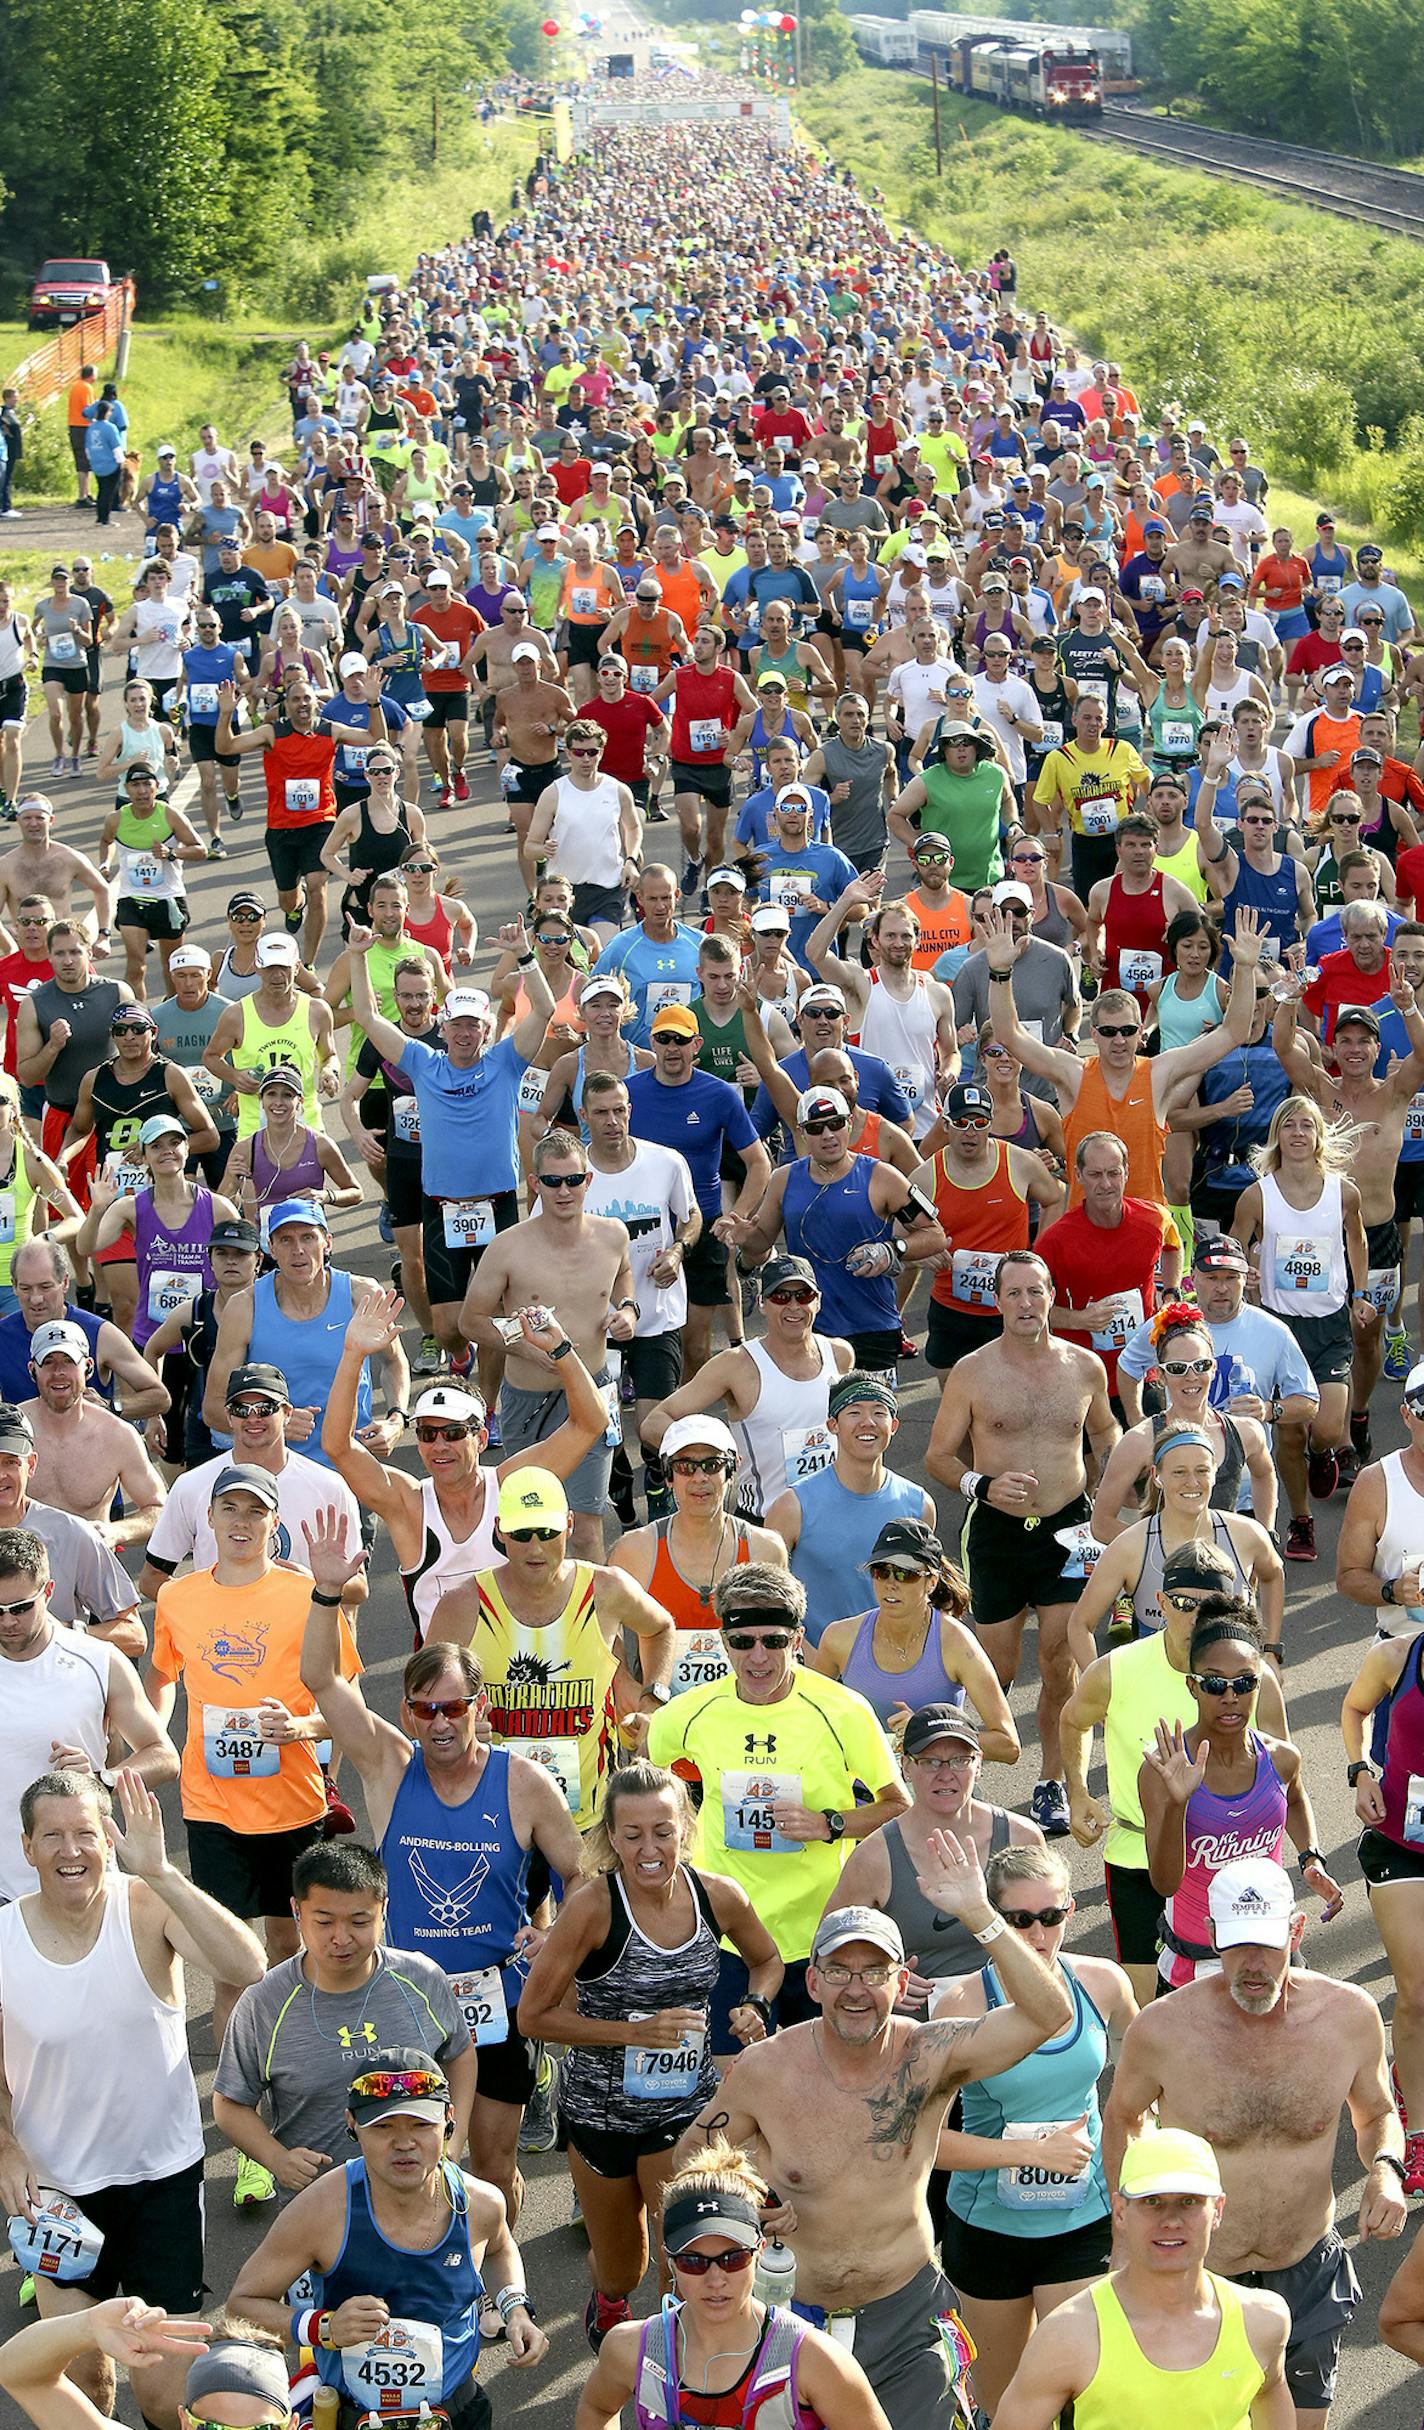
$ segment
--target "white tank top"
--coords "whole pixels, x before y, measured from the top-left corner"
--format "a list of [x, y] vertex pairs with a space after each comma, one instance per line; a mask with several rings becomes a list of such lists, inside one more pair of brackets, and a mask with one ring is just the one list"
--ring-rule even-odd
[[133, 639], [135, 673], [152, 682], [168, 682], [176, 679], [181, 669], [181, 647], [184, 612], [182, 601], [146, 598], [136, 603]]
[[22, 671], [24, 662], [24, 651], [18, 623], [13, 613], [5, 625], [0, 625], [0, 681], [6, 681]]
[[495, 1468], [483, 1467], [485, 1490], [481, 1516], [472, 1533], [462, 1541], [453, 1538], [441, 1512], [434, 1483], [428, 1476], [421, 1484], [424, 1539], [420, 1558], [414, 1569], [401, 1572], [408, 1603], [421, 1642], [428, 1636], [435, 1609], [445, 1592], [472, 1580], [477, 1571], [495, 1566], [501, 1556], [494, 1540], [498, 1492]]
[[112, 1877], [101, 1931], [92, 1949], [75, 1964], [56, 1963], [40, 1954], [26, 1925], [28, 1898], [0, 1910], [0, 2003], [4, 2016], [6, 2074], [12, 2095], [15, 2134], [41, 2185], [82, 2199], [102, 2187], [152, 2183], [200, 2162], [204, 2147], [197, 2092], [188, 2053], [185, 2000], [171, 2007], [155, 1995], [143, 1972], [133, 1940], [129, 1881]]
[[794, 970], [790, 964], [779, 965], [786, 974], [780, 994], [769, 994], [758, 988], [760, 1006], [764, 1017], [769, 1012], [779, 1012], [790, 1026], [794, 1028], [799, 997]]
[[936, 1021], [923, 974], [914, 974], [914, 992], [906, 1002], [890, 995], [882, 983], [872, 984], [860, 1034], [860, 1049], [875, 1055], [889, 1065], [911, 1103], [914, 1119], [914, 1135], [922, 1138], [939, 1112], [935, 1048]]
[[807, 1379], [788, 1378], [770, 1357], [763, 1341], [745, 1345], [761, 1379], [757, 1402], [748, 1416], [733, 1425], [744, 1463], [738, 1489], [738, 1508], [758, 1519], [788, 1484], [798, 1484], [831, 1462], [835, 1445], [827, 1424], [829, 1393], [838, 1373], [833, 1349], [827, 1338], [812, 1334], [811, 1343], [820, 1356], [820, 1375]]
[[558, 873], [572, 885], [617, 886], [622, 862], [618, 822], [618, 785], [612, 778], [601, 778], [592, 789], [582, 791], [566, 776], [557, 781], [558, 804], [549, 848]]
[[1308, 1209], [1293, 1208], [1284, 1198], [1273, 1174], [1261, 1176], [1262, 1226], [1259, 1263], [1261, 1304], [1276, 1315], [1317, 1318], [1333, 1315], [1345, 1305], [1350, 1284], [1343, 1237], [1341, 1176], [1326, 1175], [1319, 1199]]
[[1229, 719], [1232, 710], [1239, 701], [1255, 697], [1249, 672], [1239, 671], [1228, 686], [1209, 682], [1205, 704], [1207, 716], [1214, 719]]
[[1285, 795], [1280, 764], [1280, 754], [1271, 748], [1267, 753], [1265, 767], [1260, 770], [1245, 771], [1237, 757], [1231, 761], [1228, 773], [1233, 782], [1240, 782], [1248, 775], [1267, 786], [1273, 806], [1279, 812], [1284, 809]]
[[[1404, 1471], [1402, 1451], [1387, 1453], [1380, 1463], [1386, 1491], [1386, 1511], [1373, 1566], [1382, 1579], [1395, 1580], [1424, 1563], [1424, 1494], [1414, 1487]], [[1379, 1627], [1384, 1634], [1400, 1634], [1405, 1615], [1395, 1606], [1379, 1606], [1377, 1616]], [[1411, 1610], [1407, 1616], [1418, 1622], [1419, 1614]]]
[[82, 1747], [96, 1770], [106, 1762], [107, 1733], [105, 1719], [110, 1677], [110, 1647], [76, 1628], [56, 1624], [50, 1644], [32, 1660], [4, 1660], [0, 1665], [0, 1893], [11, 1900], [26, 1896], [35, 1889], [35, 1875], [22, 1850], [18, 1814], [20, 1795], [30, 1783], [54, 1766], [53, 1742]]

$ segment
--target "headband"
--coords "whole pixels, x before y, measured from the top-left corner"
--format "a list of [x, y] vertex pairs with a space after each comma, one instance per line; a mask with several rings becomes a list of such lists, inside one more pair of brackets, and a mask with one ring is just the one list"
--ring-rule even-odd
[[191, 2364], [185, 2383], [184, 2404], [191, 2409], [199, 2399], [215, 2393], [250, 2396], [277, 2409], [284, 2419], [290, 2414], [291, 2401], [287, 2366], [281, 2349], [231, 2341], [214, 2344]]
[[1193, 1444], [1206, 1448], [1215, 1458], [1216, 1448], [1211, 1438], [1204, 1429], [1192, 1426], [1179, 1425], [1170, 1427], [1153, 1445], [1153, 1466], [1157, 1465], [1169, 1450], [1185, 1444]]

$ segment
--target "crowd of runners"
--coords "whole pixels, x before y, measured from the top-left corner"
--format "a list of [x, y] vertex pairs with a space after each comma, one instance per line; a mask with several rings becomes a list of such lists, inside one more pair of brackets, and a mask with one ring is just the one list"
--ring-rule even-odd
[[[280, 442], [214, 428], [102, 503], [136, 560], [67, 551], [37, 602], [0, 581], [0, 998], [0, 2201], [39, 2316], [0, 2350], [0, 2386], [45, 2430], [94, 2430], [124, 2369], [152, 2430], [488, 2421], [480, 2345], [536, 2376], [549, 2346], [518, 2243], [523, 2153], [561, 2150], [588, 2242], [590, 2368], [575, 2428], [826, 2430], [1119, 2430], [1163, 2407], [1180, 2430], [1322, 2430], [1346, 2339], [1424, 2356], [1424, 2260], [1409, 2240], [1378, 2320], [1365, 2314], [1334, 2204], [1341, 2119], [1359, 2156], [1359, 2238], [1399, 2238], [1424, 2183], [1424, 1387], [1410, 1249], [1424, 1167], [1424, 646], [1380, 547], [1272, 522], [1269, 467], [1072, 347], [1011, 260], [956, 264], [811, 152], [694, 118], [607, 132], [364, 305], [338, 351], [297, 350]], [[1373, 1618], [1335, 1684], [1364, 1881], [1393, 2004], [1332, 1973], [1322, 1924], [1341, 1910], [1289, 1716], [1290, 1590], [1318, 1559], [1314, 1510], [1342, 1495], [1336, 1592]], [[362, 1682], [369, 1564], [395, 1557], [412, 1630], [394, 1721]], [[265, 2228], [230, 2286], [205, 2283], [203, 2181], [214, 2146], [236, 2151], [233, 2199]], [[196, 934], [187, 884], [262, 829], [270, 878], [231, 891], [224, 934]], [[1103, 1872], [1116, 1958], [1076, 1950], [1068, 1838]], [[217, 2071], [205, 2121], [187, 2044], [184, 1965], [212, 1979]], [[922, 1463], [896, 1456], [901, 1388], [932, 1374], [941, 1396]], [[1019, 1760], [1020, 1671], [1037, 1671], [1026, 1810], [997, 1802], [993, 1766]], [[87, 772], [105, 789], [98, 832], [78, 837], [64, 786]], [[342, 1245], [375, 1204], [386, 1249], [377, 1284]], [[1405, 1446], [1377, 1458], [1370, 1428], [1401, 1407]]]

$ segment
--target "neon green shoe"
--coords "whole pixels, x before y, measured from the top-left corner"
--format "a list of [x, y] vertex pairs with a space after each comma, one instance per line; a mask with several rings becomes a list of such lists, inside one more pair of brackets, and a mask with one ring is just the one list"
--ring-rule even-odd
[[240, 2155], [235, 2180], [233, 2202], [235, 2210], [248, 2210], [275, 2201], [276, 2185], [271, 2172], [247, 2155]]

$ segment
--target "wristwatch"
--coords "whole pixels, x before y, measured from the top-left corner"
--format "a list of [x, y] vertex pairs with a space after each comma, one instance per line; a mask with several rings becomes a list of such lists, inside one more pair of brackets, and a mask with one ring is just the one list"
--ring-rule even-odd
[[1378, 1599], [1383, 1604], [1391, 1606], [1395, 1604], [1395, 1585], [1393, 1580], [1385, 1579], [1380, 1586]]
[[822, 1816], [827, 1825], [829, 1842], [834, 1845], [843, 1838], [846, 1828], [846, 1819], [844, 1813], [835, 1809], [821, 1809]]
[[1402, 2186], [1405, 2182], [1406, 2176], [1405, 2164], [1399, 2156], [1389, 2152], [1381, 2152], [1376, 2154], [1371, 2164], [1372, 2168], [1383, 2165], [1388, 2167], [1398, 2175]]
[[1375, 1778], [1373, 1765], [1368, 1759], [1348, 1763], [1346, 1774], [1348, 1788], [1354, 1789], [1362, 1775], [1367, 1774]]
[[665, 1706], [671, 1701], [671, 1688], [666, 1682], [656, 1681], [643, 1684], [642, 1694], [660, 1707]]

